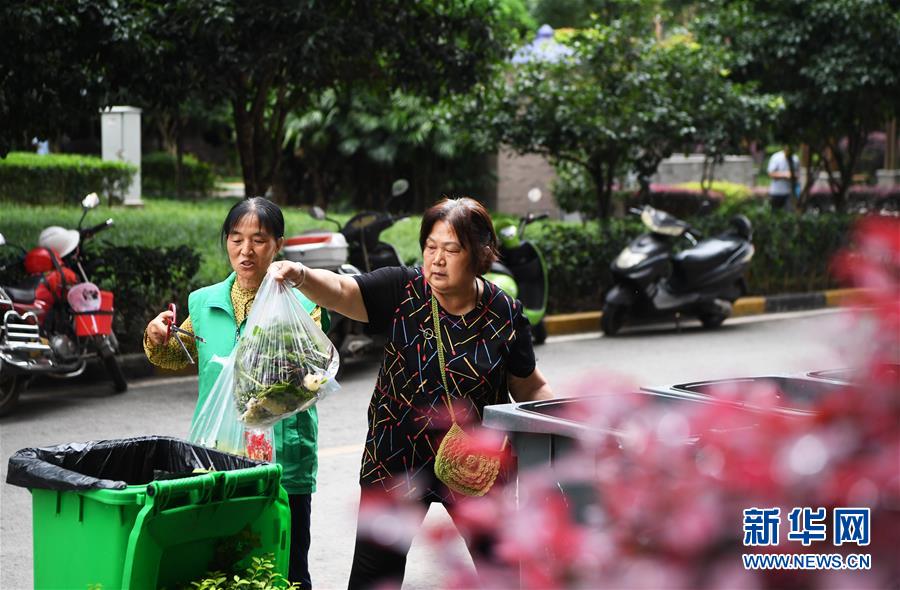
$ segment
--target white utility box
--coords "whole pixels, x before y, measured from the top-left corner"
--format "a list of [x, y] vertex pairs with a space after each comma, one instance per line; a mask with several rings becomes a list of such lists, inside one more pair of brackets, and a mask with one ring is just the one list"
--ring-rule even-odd
[[102, 159], [125, 162], [136, 167], [137, 171], [130, 186], [123, 196], [125, 205], [136, 206], [143, 205], [141, 197], [141, 109], [129, 106], [114, 106], [101, 110], [101, 125]]

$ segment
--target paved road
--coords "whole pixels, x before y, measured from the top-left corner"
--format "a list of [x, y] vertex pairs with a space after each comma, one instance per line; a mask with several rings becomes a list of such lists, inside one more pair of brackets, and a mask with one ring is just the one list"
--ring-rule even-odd
[[[675, 383], [680, 381], [775, 372], [797, 372], [845, 365], [829, 342], [847, 342], [848, 314], [831, 310], [739, 318], [710, 333], [688, 323], [679, 334], [669, 325], [629, 331], [613, 339], [594, 334], [552, 338], [538, 350], [539, 364], [560, 396], [602, 382], [596, 377], [614, 372], [631, 377], [640, 385]], [[151, 434], [186, 436], [196, 394], [196, 378], [183, 377], [136, 382], [125, 395], [111, 396], [107, 385], [26, 392], [15, 415], [0, 420], [0, 459], [3, 482], [6, 477], [6, 458], [23, 447]], [[348, 369], [341, 392], [320, 405], [320, 462], [318, 492], [314, 495], [311, 564], [312, 578], [318, 588], [345, 588], [350, 565], [358, 497], [357, 476], [368, 401], [375, 378], [375, 368], [366, 366]], [[2, 484], [0, 490], [0, 589], [30, 588], [32, 584], [32, 546], [30, 496], [26, 490]], [[439, 561], [420, 538], [413, 544], [405, 589], [439, 587], [440, 574]], [[431, 509], [425, 525], [440, 523], [448, 518], [442, 508]], [[460, 540], [455, 549], [464, 559], [465, 551]]]

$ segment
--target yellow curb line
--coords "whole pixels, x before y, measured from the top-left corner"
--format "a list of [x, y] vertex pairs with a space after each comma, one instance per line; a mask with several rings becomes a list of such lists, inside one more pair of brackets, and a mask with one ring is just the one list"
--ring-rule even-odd
[[766, 301], [765, 297], [757, 296], [750, 297], [742, 297], [735, 301], [733, 308], [732, 317], [763, 314], [765, 310]]
[[[599, 323], [602, 315], [602, 311], [587, 311], [574, 313], [545, 316], [545, 323], [548, 335], [562, 335], [596, 331], [600, 329]], [[761, 296], [752, 296], [739, 298], [734, 304], [732, 317], [765, 314], [766, 310], [766, 298]], [[847, 289], [824, 290], [826, 306], [831, 307], [843, 305], [865, 291], [865, 289], [851, 288]]]
[[844, 305], [850, 303], [852, 299], [864, 293], [867, 289], [853, 288], [848, 288], [846, 289], [837, 289], [825, 291], [826, 305], [831, 307]]
[[603, 313], [599, 311], [590, 311], [586, 312], [581, 312], [548, 316], [544, 319], [548, 335], [561, 335], [585, 332], [598, 331], [600, 328], [600, 319]]

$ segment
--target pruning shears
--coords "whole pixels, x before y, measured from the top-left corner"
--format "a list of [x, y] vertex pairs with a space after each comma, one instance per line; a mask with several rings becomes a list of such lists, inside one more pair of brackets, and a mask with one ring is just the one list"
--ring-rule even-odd
[[[177, 320], [176, 307], [174, 303], [169, 303], [168, 308], [172, 315], [171, 319], [168, 321], [166, 337], [166, 343], [172, 337], [173, 333], [177, 335], [181, 334], [194, 339], [197, 341], [205, 343], [205, 339], [179, 327], [177, 324]], [[180, 338], [176, 337], [176, 341], [178, 342], [191, 364], [197, 364], [194, 360], [185, 345]]]

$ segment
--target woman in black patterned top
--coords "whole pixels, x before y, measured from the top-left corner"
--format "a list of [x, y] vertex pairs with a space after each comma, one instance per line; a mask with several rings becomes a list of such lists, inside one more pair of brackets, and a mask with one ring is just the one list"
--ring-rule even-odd
[[[363, 494], [374, 491], [421, 502], [426, 507], [432, 502], [442, 502], [453, 517], [453, 506], [458, 497], [434, 476], [434, 456], [450, 425], [447, 404], [452, 402], [453, 416], [467, 430], [480, 423], [484, 406], [515, 401], [550, 399], [553, 393], [535, 364], [530, 329], [521, 304], [481, 277], [497, 258], [497, 240], [490, 216], [481, 204], [471, 198], [444, 199], [424, 213], [419, 237], [424, 261], [421, 269], [399, 267], [381, 269], [352, 278], [286, 261], [276, 263], [275, 277], [293, 282], [309, 299], [323, 307], [364, 322], [387, 336], [382, 364], [368, 412], [368, 433], [359, 476]], [[361, 588], [402, 582], [409, 543], [384, 547], [358, 531], [350, 587]], [[448, 392], [442, 382], [431, 304], [432, 295], [437, 302]], [[473, 539], [466, 539], [473, 553]]]

